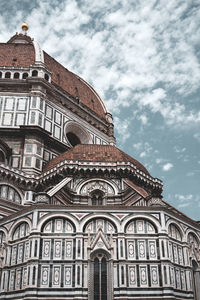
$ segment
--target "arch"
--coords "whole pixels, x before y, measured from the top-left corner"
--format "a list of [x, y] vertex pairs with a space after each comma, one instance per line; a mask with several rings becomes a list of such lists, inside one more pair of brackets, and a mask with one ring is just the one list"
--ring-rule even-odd
[[11, 78], [11, 72], [6, 72], [5, 74], [5, 78]]
[[8, 240], [12, 240], [12, 237], [17, 227], [21, 225], [23, 223], [27, 223], [29, 227], [29, 231], [31, 232], [32, 228], [32, 224], [30, 220], [31, 219], [29, 219], [25, 217], [24, 218], [20, 218], [22, 219], [15, 221], [17, 222], [13, 224], [9, 230], [8, 239]]
[[168, 226], [168, 233], [169, 237], [170, 237], [177, 240], [182, 241], [183, 235], [183, 234], [178, 226], [174, 223], [170, 223]]
[[8, 232], [7, 228], [4, 227], [0, 227], [0, 231], [4, 232], [5, 236], [7, 237], [8, 236]]
[[[93, 233], [95, 232], [94, 228], [96, 226], [96, 233], [98, 229], [98, 226], [103, 226], [103, 230], [108, 231], [106, 232], [110, 234], [111, 233], [117, 233], [117, 227], [114, 221], [109, 218], [106, 215], [105, 217], [101, 215], [101, 216], [94, 216], [85, 222], [83, 226], [82, 224], [82, 231], [85, 232], [86, 232], [86, 229], [90, 223], [92, 223], [90, 232]], [[114, 232], [113, 232], [112, 227], [114, 228]], [[106, 220], [109, 223], [105, 223]], [[94, 223], [96, 223], [96, 225], [94, 226]], [[111, 227], [110, 225], [111, 223]]]
[[19, 72], [15, 72], [13, 78], [15, 79], [19, 79], [20, 75]]
[[11, 149], [6, 142], [4, 142], [1, 138], [0, 140], [0, 163], [2, 162], [1, 160], [5, 159], [4, 160], [4, 163], [7, 163], [12, 153], [12, 150]]
[[104, 195], [105, 195], [101, 190], [95, 189], [97, 190], [92, 191], [91, 196], [91, 204], [96, 206], [100, 206], [104, 205]]
[[111, 255], [106, 250], [100, 249], [102, 250], [96, 250], [90, 253], [89, 266], [89, 282], [90, 280], [89, 287], [89, 295], [88, 299], [93, 300], [100, 300], [98, 299], [104, 300], [111, 299], [112, 291], [112, 284], [109, 284], [112, 282], [112, 278], [113, 266], [111, 259]]
[[52, 219], [57, 219], [55, 218], [59, 219], [63, 218], [70, 222], [74, 229], [74, 232], [77, 232], [78, 227], [78, 223], [76, 219], [76, 218], [71, 215], [66, 214], [62, 213], [58, 214], [58, 213], [53, 214], [52, 213], [48, 214], [47, 214], [41, 217], [38, 223], [37, 227], [38, 231], [42, 232], [42, 228], [46, 222], [46, 224]]
[[175, 226], [180, 233], [181, 237], [181, 242], [183, 240], [184, 234], [184, 233], [181, 227], [178, 223], [173, 220], [168, 220], [167, 224], [166, 225], [167, 232], [169, 233], [169, 229], [171, 224]]
[[12, 240], [16, 240], [27, 237], [30, 233], [30, 228], [29, 224], [25, 221], [23, 221], [19, 223], [17, 227], [16, 225], [15, 227], [12, 231], [11, 238]]
[[150, 216], [144, 215], [134, 215], [130, 214], [130, 215], [124, 218], [122, 222], [122, 232], [125, 232], [126, 228], [131, 222], [132, 221], [139, 219], [145, 220], [150, 222], [155, 228], [156, 229], [156, 233], [159, 233], [157, 232], [161, 231], [161, 226], [159, 222], [159, 221], [154, 218]]
[[92, 142], [91, 136], [89, 134], [81, 125], [76, 122], [72, 121], [68, 121], [65, 125], [64, 130], [66, 139], [72, 147], [78, 144], [91, 144]]
[[199, 238], [195, 232], [191, 231], [190, 230], [187, 234], [187, 242], [191, 244], [192, 243], [194, 243], [195, 247], [199, 247], [200, 243], [200, 242]]
[[22, 201], [23, 197], [21, 192], [10, 184], [8, 183], [1, 183], [0, 186], [0, 197], [3, 199], [21, 204], [22, 204]]
[[101, 218], [106, 219], [112, 223], [114, 223], [116, 228], [116, 232], [120, 232], [120, 225], [119, 221], [116, 217], [108, 215], [98, 214], [100, 213], [94, 215], [92, 212], [91, 214], [89, 214], [82, 218], [80, 226], [80, 231], [83, 232], [85, 227], [86, 225], [87, 227], [87, 223], [88, 223], [93, 219], [97, 218]]
[[24, 74], [23, 72], [22, 78], [24, 79], [28, 78], [28, 73], [26, 71]]
[[60, 232], [64, 233], [69, 232], [75, 232], [75, 226], [73, 222], [67, 218], [61, 217], [54, 217], [44, 222], [41, 228], [41, 232], [49, 233], [56, 232]]
[[116, 185], [113, 183], [109, 181], [102, 178], [93, 178], [91, 179], [87, 179], [79, 183], [76, 188], [77, 190], [77, 194], [80, 194], [81, 190], [82, 189], [84, 185], [94, 182], [103, 182], [107, 184], [108, 186], [110, 185], [114, 191], [115, 196], [118, 192], [118, 189]]
[[145, 218], [141, 218], [138, 217], [128, 221], [125, 226], [124, 228], [125, 230], [124, 232], [128, 233], [143, 234], [155, 234], [159, 231], [158, 230], [154, 223], [153, 223]]
[[96, 256], [97, 255], [100, 253], [104, 254], [107, 258], [109, 261], [111, 259], [111, 255], [107, 250], [103, 249], [96, 249], [90, 252], [90, 259], [93, 260], [94, 260], [94, 259]]
[[38, 71], [37, 70], [33, 70], [32, 73], [32, 77], [37, 77], [38, 75]]

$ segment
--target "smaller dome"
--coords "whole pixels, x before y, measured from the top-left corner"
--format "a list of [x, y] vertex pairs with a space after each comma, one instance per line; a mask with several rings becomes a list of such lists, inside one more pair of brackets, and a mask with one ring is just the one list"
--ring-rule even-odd
[[135, 165], [136, 167], [147, 175], [150, 175], [146, 168], [139, 162], [133, 158], [116, 147], [114, 146], [109, 145], [83, 144], [76, 145], [76, 146], [61, 154], [52, 160], [45, 166], [44, 171], [45, 172], [55, 167], [56, 167], [56, 165], [65, 160], [69, 160], [91, 162], [124, 162], [128, 163], [129, 162]]

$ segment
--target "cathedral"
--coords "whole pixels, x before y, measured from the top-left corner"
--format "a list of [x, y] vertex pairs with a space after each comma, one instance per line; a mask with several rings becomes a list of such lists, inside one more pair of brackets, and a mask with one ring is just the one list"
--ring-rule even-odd
[[83, 79], [70, 71], [41, 49], [39, 44], [27, 34], [28, 26], [25, 22], [22, 26], [22, 33], [17, 33], [4, 43], [0, 43], [0, 299], [53, 300], [75, 300], [182, 299], [200, 300], [200, 222], [194, 221], [162, 199], [162, 181], [153, 177], [141, 163], [116, 147], [112, 115], [107, 110], [103, 101], [94, 89]]

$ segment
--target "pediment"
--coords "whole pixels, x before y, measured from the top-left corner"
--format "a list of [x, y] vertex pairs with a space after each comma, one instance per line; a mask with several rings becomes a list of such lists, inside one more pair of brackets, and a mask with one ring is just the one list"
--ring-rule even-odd
[[102, 231], [102, 230], [103, 229], [99, 228], [97, 233], [95, 237], [93, 239], [91, 243], [90, 247], [92, 251], [100, 249], [108, 250], [112, 247], [111, 246], [110, 244], [106, 238], [106, 237]]

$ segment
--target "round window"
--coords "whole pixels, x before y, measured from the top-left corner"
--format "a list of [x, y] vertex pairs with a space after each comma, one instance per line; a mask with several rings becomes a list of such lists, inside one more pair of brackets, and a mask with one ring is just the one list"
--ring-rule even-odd
[[78, 124], [74, 122], [68, 122], [66, 125], [65, 130], [66, 138], [70, 145], [74, 147], [75, 146], [78, 144], [90, 144], [92, 143], [91, 138], [87, 131], [84, 129]]
[[81, 142], [79, 138], [78, 139], [78, 135], [77, 137], [73, 132], [68, 132], [67, 135], [66, 134], [68, 140], [72, 146], [74, 146], [78, 144], [81, 144]]

